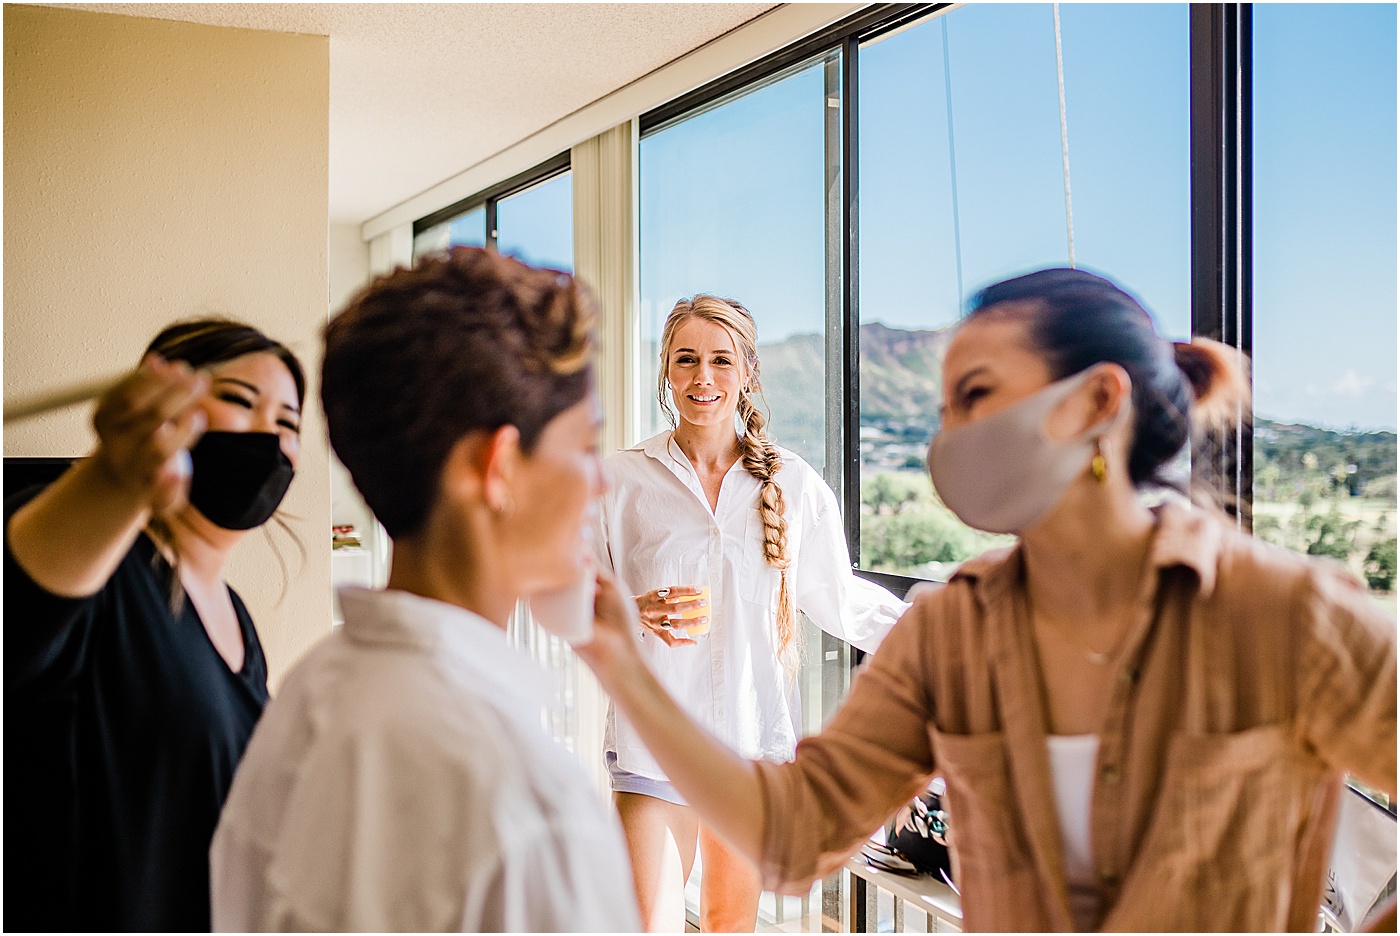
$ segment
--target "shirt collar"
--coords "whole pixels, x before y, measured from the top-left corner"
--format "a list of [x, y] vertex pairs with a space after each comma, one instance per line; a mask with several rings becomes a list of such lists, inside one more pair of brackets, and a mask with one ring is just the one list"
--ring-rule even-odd
[[[1148, 558], [1148, 568], [1161, 572], [1174, 567], [1186, 568], [1196, 575], [1199, 595], [1207, 598], [1213, 590], [1222, 543], [1222, 527], [1218, 519], [1207, 511], [1170, 501], [1151, 508], [1157, 522]], [[952, 575], [952, 580], [967, 579], [979, 589], [989, 589], [994, 592], [1015, 586], [1020, 580], [1020, 544], [1015, 546], [992, 551], [967, 561]]]
[[630, 451], [639, 451], [653, 458], [661, 458], [666, 455], [670, 442], [672, 434], [671, 430], [664, 430], [626, 449]]
[[679, 468], [693, 475], [694, 470], [686, 456], [674, 439], [673, 430], [664, 430], [632, 447], [629, 451], [638, 451], [675, 469]]
[[356, 644], [402, 647], [450, 657], [496, 694], [509, 696], [533, 706], [558, 707], [561, 703], [557, 678], [520, 650], [511, 645], [504, 631], [479, 615], [454, 605], [399, 590], [374, 590], [345, 585], [337, 590], [344, 615], [343, 634]]

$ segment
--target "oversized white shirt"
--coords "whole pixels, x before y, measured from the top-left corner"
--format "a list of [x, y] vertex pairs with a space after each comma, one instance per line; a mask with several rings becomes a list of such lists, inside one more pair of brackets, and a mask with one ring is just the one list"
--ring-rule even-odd
[[211, 847], [212, 925], [218, 931], [637, 931], [640, 925], [622, 835], [576, 759], [543, 732], [539, 715], [555, 693], [549, 674], [508, 643], [503, 631], [464, 609], [403, 592], [345, 588], [340, 593], [345, 626], [320, 644], [290, 673], [262, 718], [236, 775]]
[[[722, 741], [746, 757], [780, 762], [792, 759], [801, 730], [797, 681], [777, 655], [776, 622], [780, 573], [764, 560], [758, 481], [737, 461], [723, 479], [715, 511], [711, 511], [696, 471], [667, 430], [606, 460], [610, 485], [598, 513], [595, 541], [600, 561], [637, 595], [661, 586], [691, 584], [665, 580], [681, 553], [703, 547], [708, 553], [711, 631], [694, 646], [669, 647], [649, 633], [639, 639], [643, 658], [678, 703]], [[838, 501], [824, 480], [794, 452], [779, 448], [784, 465], [775, 478], [785, 494], [790, 576], [796, 606], [826, 632], [871, 653], [908, 605], [877, 585], [852, 574]], [[605, 743], [623, 770], [653, 778], [666, 777], [625, 718], [610, 708]]]

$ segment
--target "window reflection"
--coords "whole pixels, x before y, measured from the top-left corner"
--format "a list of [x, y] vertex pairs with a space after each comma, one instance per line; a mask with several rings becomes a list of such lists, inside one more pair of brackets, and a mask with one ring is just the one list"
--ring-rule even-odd
[[486, 211], [483, 205], [454, 218], [436, 225], [415, 235], [413, 248], [414, 260], [429, 253], [448, 249], [453, 246], [468, 246], [481, 247], [486, 244]]

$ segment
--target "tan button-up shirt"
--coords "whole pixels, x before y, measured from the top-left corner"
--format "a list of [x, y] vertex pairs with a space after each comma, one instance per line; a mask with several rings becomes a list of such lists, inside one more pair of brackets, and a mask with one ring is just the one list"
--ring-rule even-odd
[[[1106, 930], [1314, 930], [1343, 770], [1394, 795], [1396, 787], [1396, 627], [1343, 569], [1301, 558], [1227, 529], [1209, 515], [1168, 504], [1161, 506], [1136, 619], [1114, 666], [1114, 686], [1101, 729], [1090, 822], [1101, 909], [1097, 927]], [[938, 773], [946, 779], [966, 928], [972, 930], [1072, 930], [1046, 741], [1048, 722], [1028, 614], [1021, 554], [1015, 549], [966, 563], [947, 587], [920, 596], [855, 682], [849, 700], [822, 734], [802, 741], [793, 764], [757, 764], [766, 806], [763, 875], [766, 888], [794, 891], [835, 870], [883, 820]]]

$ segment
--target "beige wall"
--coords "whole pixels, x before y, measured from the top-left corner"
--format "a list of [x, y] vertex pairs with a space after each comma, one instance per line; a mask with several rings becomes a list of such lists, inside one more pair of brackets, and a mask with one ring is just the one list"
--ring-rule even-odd
[[[327, 229], [329, 50], [327, 38], [229, 29], [52, 8], [4, 6], [4, 392], [7, 400], [69, 382], [98, 377], [134, 365], [145, 345], [164, 324], [179, 318], [216, 312], [249, 321], [294, 348], [313, 377], [319, 370], [317, 347], [328, 304]], [[262, 531], [251, 534], [235, 554], [228, 578], [248, 602], [259, 628], [275, 681], [301, 652], [331, 627], [328, 449], [319, 405], [307, 405], [301, 465], [284, 507], [308, 554], [303, 568], [295, 545], [275, 534], [295, 578], [284, 598], [277, 560]], [[5, 429], [5, 455], [76, 455], [91, 448], [88, 406]]]

